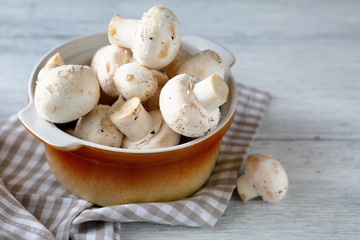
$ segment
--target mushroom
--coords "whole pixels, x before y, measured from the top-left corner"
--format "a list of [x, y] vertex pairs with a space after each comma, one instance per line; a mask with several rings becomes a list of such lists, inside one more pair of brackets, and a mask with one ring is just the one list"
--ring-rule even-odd
[[286, 172], [282, 165], [274, 157], [264, 154], [253, 154], [248, 157], [245, 163], [244, 170], [244, 174], [239, 177], [237, 181], [237, 189], [240, 196], [243, 201], [247, 201], [256, 197], [260, 196], [264, 199], [262, 200], [273, 203], [278, 201], [282, 199], [286, 194], [288, 189], [288, 180]]
[[170, 79], [177, 75], [178, 75], [178, 73], [179, 69], [184, 62], [192, 56], [189, 52], [185, 50], [180, 48], [174, 60], [168, 65], [161, 69], [164, 71]]
[[134, 57], [140, 64], [152, 69], [160, 69], [166, 66], [175, 58], [180, 47], [180, 28], [179, 23], [176, 17], [169, 9], [159, 6], [155, 6], [145, 12], [140, 20], [123, 18], [118, 15], [114, 15], [109, 24], [108, 29], [108, 37], [111, 44], [124, 47], [129, 48], [133, 51]]
[[174, 132], [163, 122], [161, 114], [159, 110], [155, 110], [150, 112], [147, 112], [141, 103], [140, 98], [134, 97], [125, 102], [118, 110], [113, 112], [110, 116], [111, 120], [125, 136], [122, 143], [122, 148], [135, 149], [148, 149], [168, 147], [179, 144], [180, 140], [180, 135]]
[[198, 79], [204, 79], [213, 74], [215, 74], [223, 78], [225, 77], [225, 68], [221, 58], [215, 51], [209, 50], [205, 50], [198, 53], [186, 59], [179, 68], [177, 74], [185, 73], [190, 75]]
[[119, 97], [111, 106], [108, 110], [108, 112], [110, 115], [122, 106], [125, 102], [125, 101], [122, 96], [119, 96]]
[[74, 136], [84, 140], [108, 146], [115, 147], [120, 147], [123, 139], [123, 135], [114, 124], [110, 121], [110, 117], [109, 112], [110, 106], [106, 105], [98, 104], [94, 109], [84, 116], [79, 119], [76, 124], [74, 132]]
[[131, 50], [126, 48], [120, 47], [113, 45], [107, 45], [97, 50], [92, 59], [91, 65], [92, 69], [96, 72], [99, 82], [100, 86], [104, 93], [113, 98], [119, 97], [119, 93], [115, 86], [113, 78], [116, 71], [121, 65], [134, 61]]
[[145, 101], [152, 96], [155, 92], [157, 88], [157, 81], [152, 71], [145, 67], [137, 63], [133, 62], [134, 63], [128, 63], [121, 66], [116, 72], [114, 76], [114, 82], [116, 87], [119, 92], [126, 100], [131, 98], [135, 96], [139, 97], [142, 102]]
[[151, 111], [154, 110], [159, 109], [159, 100], [160, 92], [163, 86], [165, 85], [169, 78], [167, 77], [166, 73], [162, 72], [158, 70], [151, 70], [155, 76], [156, 78], [158, 87], [157, 88], [155, 92], [147, 101], [143, 103], [143, 105], [147, 111]]
[[222, 78], [214, 74], [203, 80], [195, 84], [193, 83], [199, 81], [188, 74], [181, 74], [169, 80], [161, 90], [159, 102], [161, 112], [165, 121], [173, 131], [188, 137], [197, 137], [204, 136], [216, 128], [220, 118], [220, 112], [219, 107], [228, 100], [227, 99], [229, 90], [227, 85]]
[[59, 53], [58, 53], [51, 57], [39, 73], [34, 95], [35, 108], [41, 117], [53, 123], [66, 123], [77, 119], [83, 116], [92, 110], [98, 103], [100, 95], [100, 87], [96, 75], [88, 66], [76, 65], [63, 65], [63, 62]]

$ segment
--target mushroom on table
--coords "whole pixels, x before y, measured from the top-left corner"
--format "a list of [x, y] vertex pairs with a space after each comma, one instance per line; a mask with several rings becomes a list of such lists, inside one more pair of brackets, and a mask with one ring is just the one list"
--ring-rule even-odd
[[237, 189], [240, 196], [243, 201], [247, 201], [256, 197], [260, 196], [264, 199], [262, 200], [273, 203], [279, 201], [286, 195], [289, 186], [287, 175], [285, 170], [281, 164], [273, 157], [266, 154], [253, 154], [248, 157], [245, 163], [244, 170], [244, 174], [239, 177], [237, 181]]
[[110, 43], [119, 46], [129, 48], [133, 51], [134, 58], [141, 64], [152, 69], [160, 69], [170, 63], [176, 56], [180, 47], [180, 28], [179, 23], [176, 17], [169, 9], [159, 6], [154, 6], [145, 13], [140, 20], [134, 19], [127, 19], [115, 14], [108, 25], [108, 36]]

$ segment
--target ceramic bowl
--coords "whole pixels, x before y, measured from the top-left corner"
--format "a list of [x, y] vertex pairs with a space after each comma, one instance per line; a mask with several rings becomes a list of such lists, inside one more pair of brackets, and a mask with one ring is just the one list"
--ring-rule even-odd
[[222, 138], [230, 126], [235, 113], [237, 96], [234, 81], [230, 73], [230, 67], [235, 62], [235, 58], [227, 49], [208, 39], [198, 36], [188, 36], [182, 38], [181, 47], [191, 53], [195, 53], [207, 49], [211, 49], [219, 53], [226, 67], [226, 76], [230, 91], [228, 101], [221, 108], [222, 117], [216, 130], [207, 135], [176, 146], [161, 149], [145, 150], [132, 150], [105, 146], [82, 140], [72, 136], [61, 130], [58, 126], [43, 119], [37, 113], [34, 106], [34, 92], [38, 73], [50, 56], [59, 51], [66, 64], [76, 64], [89, 65], [93, 54], [101, 47], [108, 44], [107, 33], [100, 33], [77, 38], [60, 45], [46, 53], [36, 65], [31, 75], [28, 88], [29, 104], [19, 112], [18, 117], [27, 130], [44, 143], [46, 155], [51, 171], [60, 183], [77, 196], [98, 205], [105, 206], [129, 203], [169, 201], [185, 198], [198, 190], [208, 179], [214, 168]]

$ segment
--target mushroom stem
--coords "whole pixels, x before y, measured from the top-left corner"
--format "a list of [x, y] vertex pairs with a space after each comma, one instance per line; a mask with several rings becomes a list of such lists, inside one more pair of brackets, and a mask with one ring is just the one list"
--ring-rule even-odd
[[257, 197], [260, 196], [255, 186], [250, 180], [251, 179], [248, 175], [244, 174], [240, 176], [237, 181], [237, 190], [242, 200], [243, 201], [247, 201]]
[[110, 117], [111, 120], [124, 135], [128, 138], [133, 141], [139, 140], [148, 134], [153, 126], [153, 121], [152, 117], [145, 109], [142, 105], [139, 97], [133, 97], [125, 102], [119, 109], [111, 114]]
[[58, 52], [52, 56], [47, 62], [45, 66], [46, 66], [50, 65], [55, 64], [59, 66], [64, 65], [64, 63], [61, 56], [59, 52]]
[[134, 19], [130, 19], [124, 18], [116, 14], [112, 18], [109, 24], [108, 29], [108, 38], [110, 43], [115, 45], [124, 47], [128, 48], [132, 48], [136, 29], [140, 20]]
[[213, 74], [208, 77], [195, 84], [193, 88], [193, 92], [198, 100], [202, 106], [210, 112], [214, 110], [219, 107], [227, 101], [229, 91], [228, 87], [226, 83], [222, 78], [215, 74]]
[[39, 72], [38, 75], [38, 79], [42, 79], [46, 73], [50, 71], [50, 70], [59, 66], [65, 65], [64, 64], [64, 63], [61, 56], [59, 52], [58, 52], [51, 57], [50, 57], [44, 66]]
[[122, 96], [119, 96], [119, 97], [111, 106], [108, 110], [108, 114], [110, 115], [118, 110], [123, 105], [125, 101]]

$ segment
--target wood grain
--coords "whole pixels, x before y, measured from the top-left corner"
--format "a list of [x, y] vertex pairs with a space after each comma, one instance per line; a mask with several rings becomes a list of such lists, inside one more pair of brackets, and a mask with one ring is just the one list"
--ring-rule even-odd
[[30, 1], [24, 0], [12, 1], [0, 0], [0, 121], [16, 113], [27, 104], [27, 82], [33, 67], [43, 54], [53, 47], [71, 38], [90, 33], [106, 31], [108, 22], [113, 14], [119, 13], [126, 17], [137, 18], [152, 5], [163, 5], [173, 10], [180, 21], [183, 35], [198, 34], [211, 38], [230, 49], [238, 59], [232, 70], [235, 79], [244, 84], [271, 92], [272, 98], [270, 108], [250, 152], [269, 153], [280, 160], [288, 172], [290, 188], [284, 200], [276, 204], [269, 204], [258, 200], [242, 203], [235, 192], [226, 212], [220, 219], [216, 227], [211, 229], [176, 227], [147, 223], [122, 223], [122, 239], [328, 239], [358, 239], [360, 234], [360, 186], [360, 106], [359, 102], [360, 82], [360, 2], [355, 0], [275, 1], [226, 0], [222, 1], [135, 1]]

